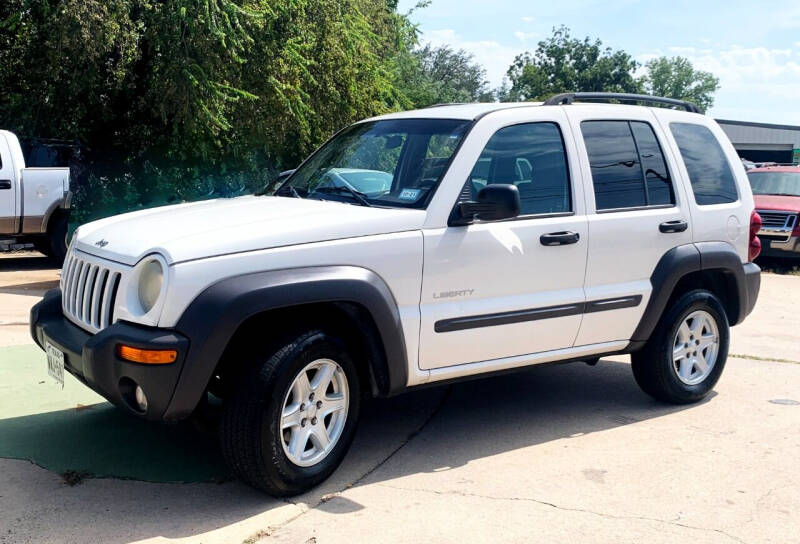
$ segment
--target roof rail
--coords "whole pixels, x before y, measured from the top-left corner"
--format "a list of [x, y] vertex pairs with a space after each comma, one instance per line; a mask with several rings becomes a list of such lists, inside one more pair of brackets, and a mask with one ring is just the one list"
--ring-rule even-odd
[[611, 100], [665, 104], [679, 107], [684, 109], [688, 112], [697, 113], [702, 113], [699, 107], [693, 103], [685, 101], [670, 98], [639, 94], [596, 92], [577, 92], [573, 93], [564, 93], [555, 95], [544, 101], [543, 105], [562, 105], [571, 104], [575, 101], [611, 101]]
[[426, 109], [438, 107], [448, 106], [452, 106], [465, 105], [469, 103], [463, 102], [459, 102], [457, 103], [438, 103], [427, 106], [421, 109]]

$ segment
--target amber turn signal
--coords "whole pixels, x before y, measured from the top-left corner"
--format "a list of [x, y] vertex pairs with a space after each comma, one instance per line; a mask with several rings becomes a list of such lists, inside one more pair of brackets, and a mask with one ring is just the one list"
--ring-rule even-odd
[[120, 344], [117, 348], [117, 352], [120, 358], [128, 361], [145, 364], [167, 364], [175, 362], [177, 358], [177, 350], [153, 350], [136, 348]]

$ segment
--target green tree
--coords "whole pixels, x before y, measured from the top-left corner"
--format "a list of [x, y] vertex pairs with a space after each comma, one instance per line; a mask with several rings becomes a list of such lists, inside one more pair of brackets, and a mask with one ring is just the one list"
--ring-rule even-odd
[[401, 91], [414, 107], [418, 108], [440, 103], [493, 101], [494, 97], [487, 82], [485, 69], [475, 61], [473, 56], [465, 50], [455, 50], [446, 45], [434, 46], [427, 44], [408, 53], [401, 62], [398, 80]]
[[647, 71], [646, 75], [642, 79], [644, 88], [649, 94], [690, 101], [696, 104], [704, 111], [714, 105], [714, 94], [719, 88], [719, 79], [709, 72], [695, 69], [690, 61], [683, 57], [661, 57], [647, 62], [645, 66]]
[[593, 40], [587, 37], [582, 40], [571, 37], [569, 29], [562, 26], [554, 29], [552, 36], [538, 43], [538, 47], [533, 53], [527, 52], [517, 56], [507, 73], [511, 86], [505, 98], [507, 100], [535, 100], [542, 99], [557, 93], [575, 91], [638, 92], [642, 90], [641, 82], [633, 76], [639, 65], [627, 52], [602, 47], [602, 42], [598, 39]]
[[0, 9], [0, 125], [26, 136], [77, 139], [85, 145], [91, 165], [88, 179], [77, 179], [78, 205], [95, 206], [99, 201], [115, 203], [113, 211], [170, 199], [188, 199], [216, 191], [228, 194], [238, 187], [259, 185], [271, 170], [292, 166], [336, 130], [354, 120], [411, 105], [397, 86], [397, 59], [417, 33], [414, 26], [394, 9], [393, 1], [353, 0], [322, 2], [315, 0], [3, 0]]

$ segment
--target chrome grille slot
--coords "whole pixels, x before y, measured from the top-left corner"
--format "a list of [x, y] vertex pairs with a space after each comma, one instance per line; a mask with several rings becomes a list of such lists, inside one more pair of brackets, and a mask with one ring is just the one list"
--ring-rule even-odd
[[780, 241], [785, 241], [789, 239], [793, 230], [797, 223], [798, 219], [798, 215], [792, 212], [788, 212], [767, 210], [756, 210], [762, 220], [762, 226], [758, 234], [767, 238]]
[[113, 306], [125, 267], [78, 251], [70, 251], [65, 261], [61, 277], [62, 301], [62, 309], [66, 317], [75, 324], [93, 333], [98, 332], [113, 323]]

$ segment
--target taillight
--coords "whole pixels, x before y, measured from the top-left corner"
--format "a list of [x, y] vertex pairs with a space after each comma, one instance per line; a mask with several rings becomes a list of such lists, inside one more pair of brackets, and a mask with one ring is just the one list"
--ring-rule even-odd
[[759, 214], [754, 210], [751, 215], [750, 228], [750, 235], [748, 253], [748, 260], [751, 262], [757, 258], [761, 252], [762, 247], [761, 242], [757, 235], [762, 226], [762, 220]]

